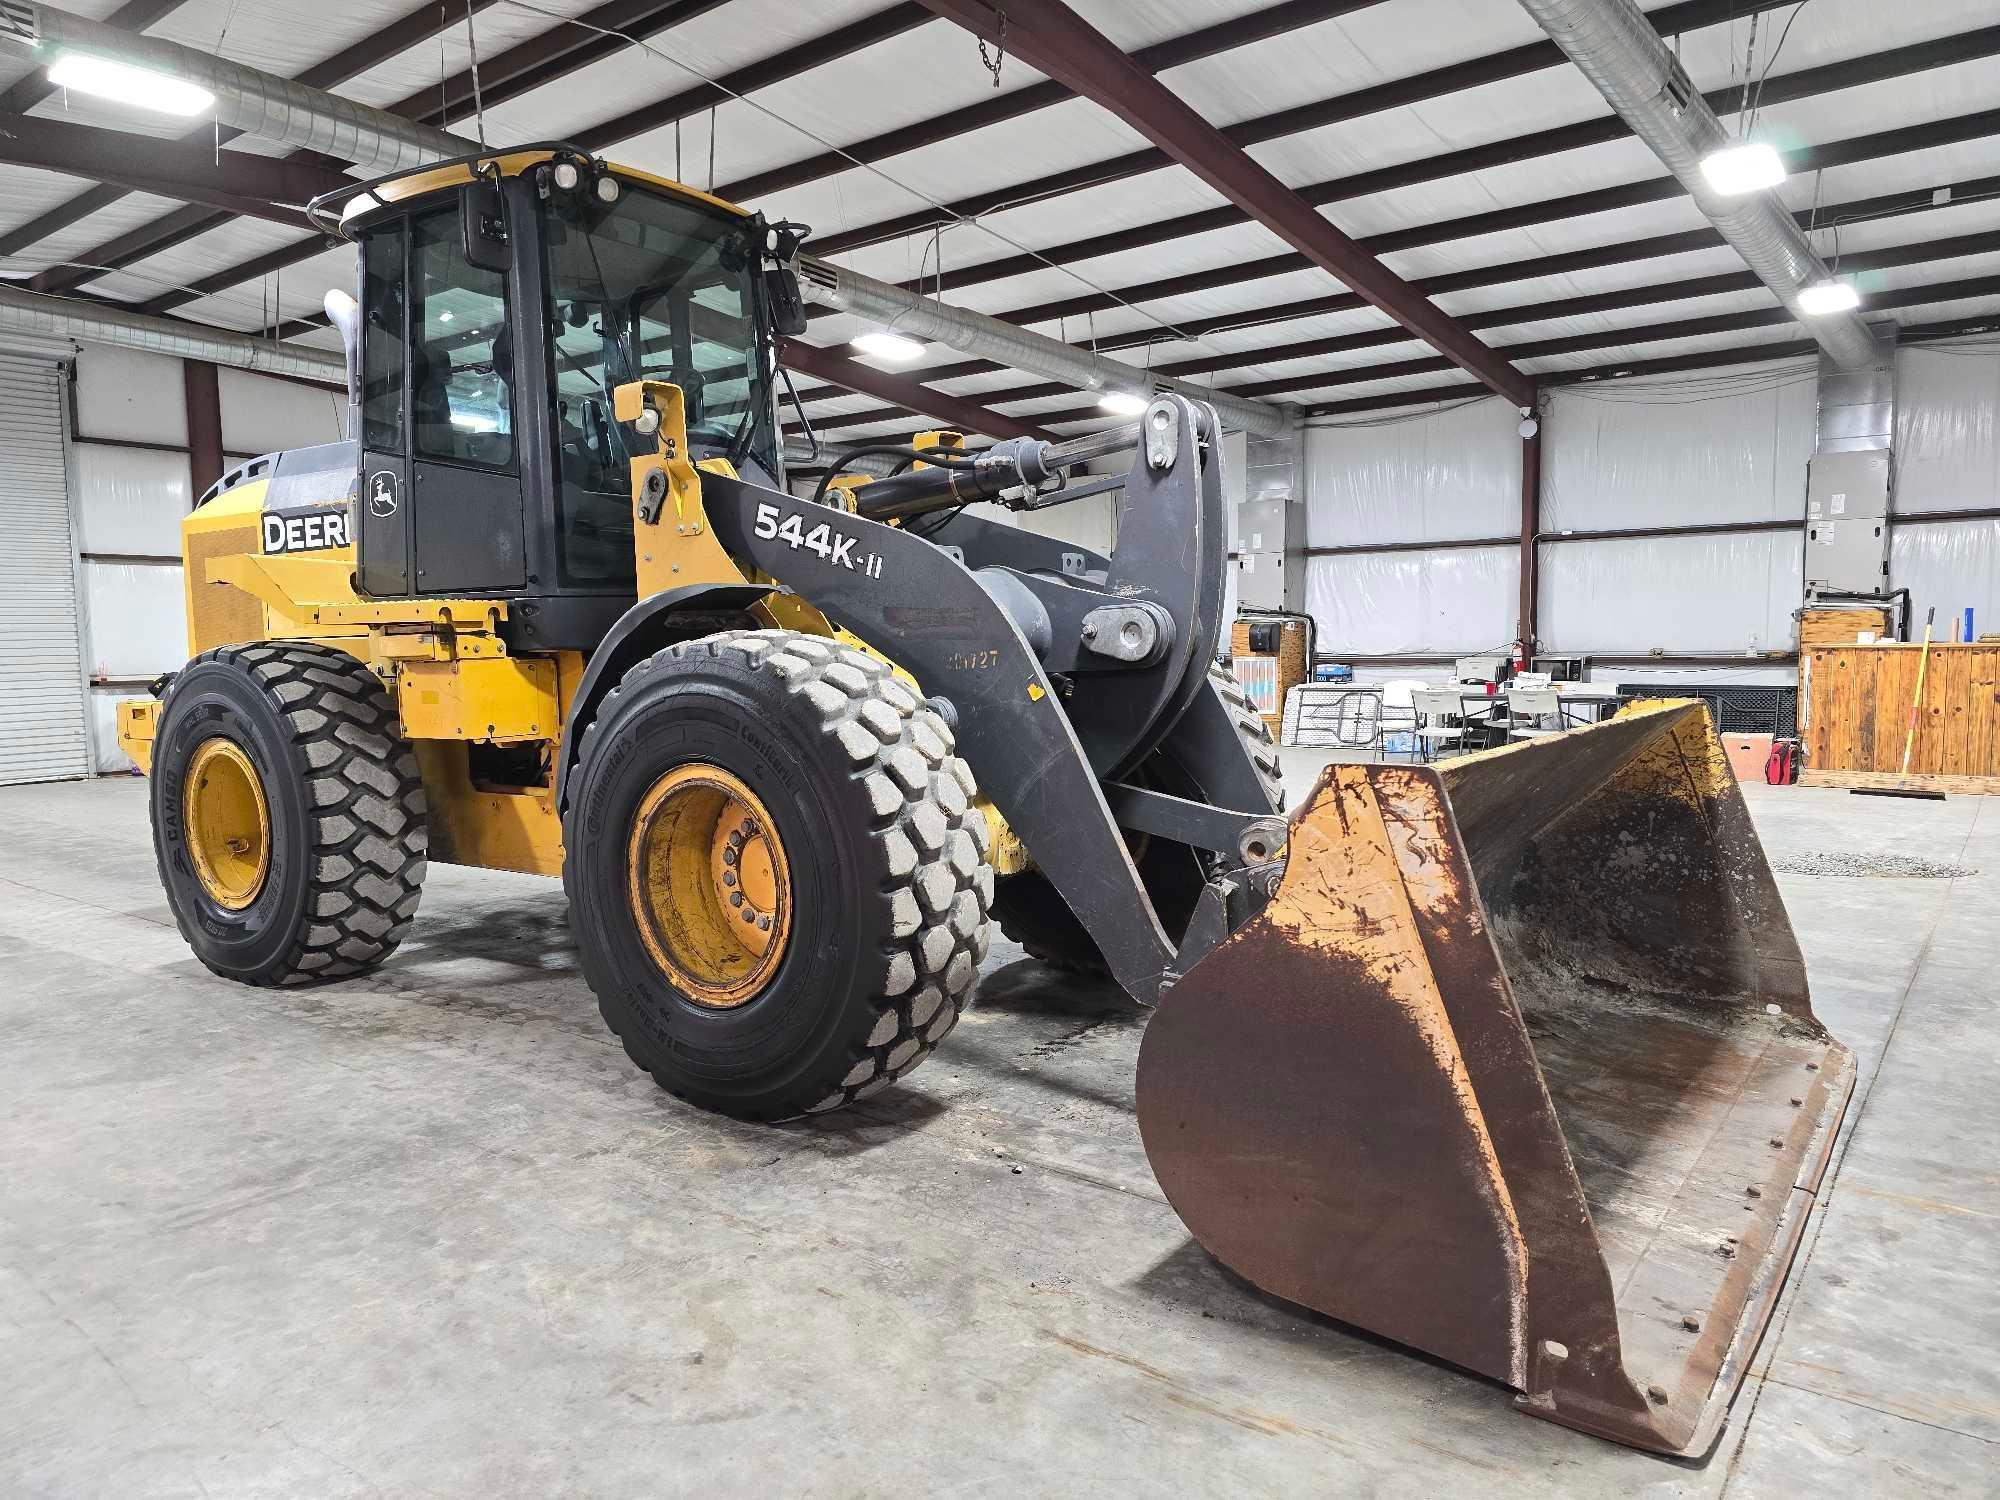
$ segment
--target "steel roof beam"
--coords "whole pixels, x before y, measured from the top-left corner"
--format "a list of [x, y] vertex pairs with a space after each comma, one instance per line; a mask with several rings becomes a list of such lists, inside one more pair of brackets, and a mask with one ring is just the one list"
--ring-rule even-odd
[[[1242, 121], [1223, 129], [1233, 143], [1247, 147], [1564, 65], [1567, 59], [1553, 42], [1542, 40]], [[813, 248], [827, 256], [928, 231], [940, 224], [1104, 185], [1174, 165], [1173, 158], [1158, 148], [1140, 150], [968, 197], [945, 205], [945, 216], [929, 207], [825, 238]], [[1656, 13], [1663, 30], [1697, 30], [1793, 2], [1784, 0], [1691, 0]]]
[[[1741, 345], [1633, 361], [1615, 362], [1579, 370], [1546, 372], [1541, 378], [1545, 388], [1569, 387], [1605, 381], [1818, 355], [1820, 347], [1810, 338], [1784, 342]], [[1353, 398], [1309, 407], [1308, 417], [1349, 414], [1441, 402], [1484, 398], [1486, 393], [1476, 384], [1462, 381], [1453, 384]], [[1904, 325], [1897, 329], [1898, 345], [2000, 331], [2000, 311], [1929, 323]]]
[[923, 0], [926, 5], [969, 30], [1010, 48], [1016, 55], [1116, 115], [1237, 206], [1460, 367], [1519, 404], [1532, 403], [1534, 385], [1454, 319], [1361, 249], [1355, 242], [1059, 0], [1009, 0], [1004, 24], [979, 0]]
[[[0, 256], [9, 256], [86, 217], [122, 195], [122, 190], [99, 184], [39, 216], [35, 222], [0, 236]], [[141, 32], [179, 8], [186, 0], [129, 0], [103, 23], [120, 29]], [[37, 69], [20, 79], [0, 97], [0, 111], [23, 115], [56, 92], [56, 86], [48, 80], [44, 71]]]
[[907, 377], [891, 374], [855, 361], [832, 350], [791, 339], [785, 343], [784, 362], [789, 367], [847, 387], [853, 391], [892, 401], [913, 413], [940, 419], [948, 426], [997, 438], [1027, 437], [1054, 441], [1054, 435], [1023, 419], [1006, 416], [968, 398], [945, 394]]
[[173, 141], [148, 142], [143, 150], [135, 149], [134, 137], [126, 132], [68, 123], [56, 118], [0, 114], [0, 162], [100, 180], [126, 190], [177, 198], [226, 213], [247, 215], [297, 227], [305, 226], [302, 207], [313, 196], [350, 179], [313, 161], [289, 161], [236, 153], [221, 163], [209, 146]]
[[[1303, 186], [1294, 191], [1317, 207], [1629, 138], [1631, 129], [1615, 114]], [[1896, 78], [2000, 54], [2000, 25], [1773, 77], [1764, 84], [1761, 98], [1766, 106]], [[940, 282], [943, 291], [958, 290], [1082, 260], [1122, 253], [1250, 222], [1250, 216], [1233, 203], [946, 271]], [[1651, 201], [1685, 192], [1676, 180], [1669, 177], [1606, 192], [1645, 189], [1629, 202]], [[1735, 108], [1742, 88], [1738, 84], [1703, 96], [1721, 114]], [[1368, 242], [1381, 253], [1424, 242], [1427, 226], [1415, 226], [1406, 241], [1384, 247], [1381, 236]], [[814, 254], [836, 254], [849, 247], [842, 238], [813, 244]], [[1490, 214], [1491, 228], [1509, 227], [1512, 208]], [[925, 279], [922, 290], [939, 291], [937, 280]], [[989, 195], [998, 203], [1015, 189]]]
[[[739, 203], [846, 171], [857, 163], [870, 164], [1021, 117], [1077, 96], [1056, 79], [1044, 79], [931, 118], [856, 141], [842, 147], [746, 177], [716, 190], [722, 196]], [[1380, 4], [1387, 0], [1289, 0], [1142, 48], [1130, 54], [1135, 63], [1155, 74]]]
[[[1666, 234], [1427, 276], [1411, 283], [1428, 297], [1467, 290], [1717, 248], [1726, 244], [1716, 229], [1707, 227]], [[1810, 148], [1791, 154], [1793, 172], [1807, 172], [2000, 133], [2000, 109]], [[1185, 342], [1211, 332], [1359, 310], [1369, 305], [1349, 291], [1295, 302], [1174, 322], [1172, 329], [1142, 328], [1098, 339], [1099, 350], [1123, 350], [1159, 343]], [[1800, 226], [1821, 222], [1886, 218], [1936, 210], [2000, 194], [2000, 176], [1985, 176], [1793, 212]], [[1138, 302], [1239, 282], [1232, 272], [1253, 272], [1241, 280], [1303, 269], [1301, 256], [1286, 256], [1286, 265], [1263, 271], [1264, 261], [1130, 286], [1112, 294]], [[1532, 222], [1549, 222], [1605, 210], [1599, 194], [1623, 195], [1627, 188], [1605, 188], [1598, 193], [1543, 199]], [[1482, 233], [1486, 213], [1423, 225], [1421, 244], [1437, 244]], [[923, 370], [927, 380], [952, 380], [1007, 368], [986, 360], [962, 360]], [[1047, 321], [1040, 307], [993, 314], [1016, 325]], [[822, 400], [827, 392], [801, 390], [800, 401]], [[1375, 331], [1395, 341], [1405, 337], [1390, 328]], [[1367, 248], [1380, 248], [1383, 236], [1361, 241]], [[1197, 362], [1169, 366], [1181, 375]]]
[[[228, 221], [229, 215], [204, 208], [181, 208], [84, 252], [72, 266], [52, 267], [35, 281], [42, 290], [65, 290], [102, 273], [87, 267], [115, 268], [161, 252]], [[447, 8], [430, 2], [298, 74], [296, 83], [327, 90], [434, 36], [465, 16], [465, 4]], [[124, 189], [99, 185], [7, 236], [0, 253], [14, 253], [126, 196]], [[180, 138], [182, 143], [218, 146], [237, 137], [237, 131], [205, 125]], [[475, 10], [491, 5], [495, 0], [469, 0]], [[295, 159], [316, 160], [308, 153], [294, 153]]]
[[[1467, 328], [1500, 328], [1598, 312], [1611, 312], [1734, 292], [1754, 292], [1762, 283], [1752, 271], [1733, 270], [1724, 274], [1639, 286], [1464, 314]], [[1413, 342], [1405, 328], [1369, 328], [1360, 332], [1246, 350], [1153, 366], [1163, 374], [1186, 376], [1344, 354]], [[1966, 256], [2000, 255], [2000, 229], [1976, 234], [1955, 234], [1949, 238], [1850, 252], [1840, 260], [1843, 270], [1880, 270]], [[1226, 390], [1243, 396], [1312, 388], [1349, 374], [1344, 370], [1322, 370], [1243, 386], [1226, 386]], [[993, 407], [1069, 394], [1070, 386], [1036, 384], [981, 391], [979, 399]], [[831, 420], [846, 427], [889, 420], [899, 412], [848, 412]], [[924, 370], [925, 380], [953, 380], [949, 365]], [[1545, 352], [1507, 344], [1512, 359]], [[1072, 411], [1042, 413], [1046, 420], [1064, 420]], [[823, 399], [800, 391], [801, 401]]]
[[[591, 151], [710, 108], [732, 95], [770, 86], [929, 21], [931, 15], [912, 0], [907, 1], [735, 70], [713, 84], [705, 83], [566, 136]], [[557, 34], [573, 36], [579, 29], [568, 21], [501, 54], [481, 67], [482, 96], [491, 104], [563, 77], [568, 70], [556, 68], [549, 39]], [[323, 242], [309, 239], [222, 270], [195, 284], [205, 296], [311, 258], [325, 248]], [[618, 28], [642, 37], [714, 6], [715, 0], [681, 0], [675, 4], [652, 4], [641, 8], [659, 18], [657, 25]], [[423, 90], [392, 106], [389, 112], [437, 126], [447, 117], [434, 90]], [[198, 299], [180, 291], [162, 294], [142, 304], [148, 312], [164, 312]], [[572, 47], [567, 54], [575, 67], [597, 59], [605, 53]]]
[[[1785, 307], [1772, 307], [1498, 345], [1512, 359], [1525, 360], [1619, 345], [1663, 341], [1781, 324], [1791, 319]], [[1467, 320], [1483, 327], [1523, 324], [1591, 312], [1650, 305], [1757, 288], [1761, 283], [1748, 271], [1669, 284], [1494, 310]], [[1309, 372], [1223, 388], [1237, 397], [1260, 397], [1450, 370], [1451, 363], [1433, 355], [1414, 359]], [[1931, 243], [1849, 254], [1842, 263], [1851, 270], [1880, 269], [1976, 255], [2000, 253], [2000, 230]], [[1881, 292], [1868, 297], [1864, 312], [1930, 303], [2000, 295], [2000, 275]], [[1406, 332], [1394, 329], [1244, 353], [1242, 364], [1314, 357], [1411, 340]], [[815, 428], [832, 431], [902, 419], [915, 414], [905, 403], [814, 418]], [[976, 400], [994, 407], [1068, 394], [1068, 387], [1043, 384], [977, 393]], [[1033, 420], [1055, 426], [1095, 418], [1098, 409], [1091, 404], [1033, 413]], [[929, 369], [924, 376], [937, 380], [941, 372]]]
[[[559, 24], [481, 63], [479, 98], [496, 106], [623, 48], [625, 43], [585, 28], [585, 24], [623, 29], [635, 36], [648, 36], [728, 2], [721, 0], [613, 0], [571, 23]], [[448, 28], [463, 23], [464, 10], [425, 6], [300, 75], [298, 82], [329, 90]], [[85, 254], [89, 265], [116, 267], [167, 249], [228, 222], [227, 214], [180, 208]], [[391, 108], [391, 112], [425, 123], [437, 123], [470, 105], [473, 93], [470, 70], [463, 70], [435, 86], [418, 91]], [[54, 285], [76, 285], [97, 273], [87, 272]], [[290, 160], [316, 160], [311, 152], [292, 152]], [[182, 305], [169, 299], [154, 311]], [[475, 8], [484, 8], [495, 0], [475, 0]], [[304, 242], [315, 254], [322, 242]], [[234, 139], [234, 131], [223, 131], [222, 140]], [[188, 139], [207, 140], [206, 131]]]

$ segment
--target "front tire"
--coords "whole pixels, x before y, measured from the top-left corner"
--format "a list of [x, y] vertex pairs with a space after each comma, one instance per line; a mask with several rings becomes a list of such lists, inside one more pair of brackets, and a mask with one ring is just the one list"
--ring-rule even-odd
[[220, 976], [255, 985], [285, 985], [357, 975], [387, 957], [404, 938], [419, 903], [427, 853], [426, 800], [415, 757], [399, 734], [394, 708], [384, 687], [358, 659], [315, 643], [283, 642], [219, 647], [194, 659], [174, 680], [161, 712], [148, 794], [158, 870], [178, 927], [202, 963]]
[[955, 1025], [987, 948], [992, 881], [984, 820], [948, 727], [875, 658], [823, 638], [790, 631], [736, 631], [673, 646], [634, 667], [606, 697], [581, 743], [565, 806], [565, 883], [583, 967], [608, 1025], [660, 1087], [703, 1108], [768, 1121], [831, 1110], [876, 1093], [920, 1064]]

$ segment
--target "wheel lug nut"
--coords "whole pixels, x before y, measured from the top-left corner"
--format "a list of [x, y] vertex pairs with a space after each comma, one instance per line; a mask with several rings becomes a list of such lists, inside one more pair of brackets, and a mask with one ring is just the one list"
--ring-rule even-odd
[[723, 858], [725, 865], [733, 866], [738, 862], [739, 854], [738, 848], [732, 845], [724, 851]]
[[743, 893], [739, 890], [731, 892], [729, 900], [732, 906], [737, 907], [741, 907], [744, 900]]
[[743, 920], [748, 924], [754, 924], [757, 920], [755, 911], [750, 909], [746, 909], [742, 911]]
[[726, 887], [734, 887], [737, 882], [736, 876], [733, 870], [725, 870], [723, 877], [723, 882]]
[[771, 920], [769, 916], [760, 916], [757, 921], [757, 925], [761, 931], [768, 932], [771, 928]]

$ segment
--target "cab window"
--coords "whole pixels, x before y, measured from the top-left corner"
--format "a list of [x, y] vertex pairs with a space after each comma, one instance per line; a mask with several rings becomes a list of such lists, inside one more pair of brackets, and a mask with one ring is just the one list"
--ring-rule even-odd
[[504, 274], [468, 265], [463, 256], [456, 208], [415, 219], [411, 227], [409, 291], [412, 346], [410, 365], [411, 423], [415, 453], [420, 457], [495, 468], [511, 468], [514, 462], [513, 346]]

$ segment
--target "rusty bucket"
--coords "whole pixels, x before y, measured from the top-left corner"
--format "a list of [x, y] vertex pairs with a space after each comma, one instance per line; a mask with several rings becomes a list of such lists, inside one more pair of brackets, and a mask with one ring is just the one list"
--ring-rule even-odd
[[1721, 746], [1700, 703], [1639, 705], [1608, 722], [1435, 766], [1331, 765], [1293, 816], [1287, 864], [1272, 902], [1172, 987], [1144, 1035], [1138, 1074], [1139, 1118], [1148, 1154], [1167, 1196], [1201, 1245], [1262, 1289], [1513, 1385], [1526, 1412], [1644, 1449], [1694, 1455], [1710, 1447], [1778, 1296], [1853, 1083], [1854, 1059], [1813, 1016], [1800, 952]]

